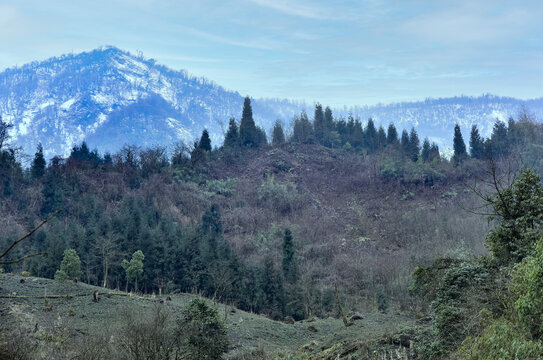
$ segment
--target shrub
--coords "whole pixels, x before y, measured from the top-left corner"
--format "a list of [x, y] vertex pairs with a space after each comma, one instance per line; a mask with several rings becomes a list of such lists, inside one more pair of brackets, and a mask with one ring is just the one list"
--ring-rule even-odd
[[54, 276], [55, 281], [59, 283], [62, 283], [69, 279], [68, 278], [67, 274], [62, 270], [57, 270]]
[[458, 358], [462, 359], [479, 360], [511, 359], [526, 360], [532, 360], [541, 359], [541, 354], [543, 354], [543, 344], [539, 341], [527, 338], [523, 331], [504, 318], [500, 318], [487, 327], [481, 336], [475, 338], [471, 337], [466, 338], [459, 351]]
[[78, 279], [82, 275], [81, 268], [81, 262], [79, 257], [77, 254], [76, 250], [72, 249], [68, 249], [64, 251], [64, 257], [61, 263], [60, 271], [64, 272], [67, 277], [74, 280]]
[[155, 306], [150, 313], [145, 314], [137, 313], [134, 311], [127, 311], [122, 315], [120, 331], [120, 345], [125, 355], [129, 359], [134, 359], [159, 360], [164, 359], [177, 358], [181, 352], [180, 347], [181, 343], [170, 325], [169, 316], [168, 312], [161, 306]]
[[223, 355], [228, 351], [229, 344], [226, 327], [220, 319], [216, 310], [208, 306], [204, 299], [194, 299], [183, 309], [177, 328], [177, 334], [182, 340], [183, 355], [185, 359], [221, 359]]
[[281, 213], [291, 212], [294, 209], [299, 207], [302, 201], [302, 197], [298, 193], [294, 185], [290, 184], [284, 184], [276, 183], [273, 176], [268, 176], [266, 180], [260, 186], [258, 190], [258, 199], [261, 204], [266, 205]]
[[541, 339], [543, 336], [543, 240], [539, 240], [536, 247], [535, 253], [533, 256], [526, 258], [519, 264], [515, 268], [512, 286], [513, 293], [517, 298], [515, 302], [514, 307], [518, 314], [519, 321], [533, 337]]
[[234, 193], [235, 189], [238, 179], [234, 178], [230, 178], [223, 180], [210, 180], [206, 182], [206, 186], [208, 190], [217, 194], [226, 196], [230, 196]]

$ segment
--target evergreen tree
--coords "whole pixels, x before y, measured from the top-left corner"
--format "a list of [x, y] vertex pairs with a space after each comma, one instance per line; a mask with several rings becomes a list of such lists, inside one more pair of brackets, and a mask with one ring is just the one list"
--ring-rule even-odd
[[424, 162], [428, 162], [430, 159], [430, 154], [431, 146], [429, 141], [428, 138], [425, 138], [423, 142], [423, 144], [421, 152], [421, 157], [423, 161]]
[[303, 110], [299, 117], [295, 118], [292, 139], [293, 142], [304, 143], [314, 143], [314, 135], [312, 126], [310, 122], [306, 113]]
[[295, 258], [295, 250], [291, 230], [287, 228], [284, 233], [283, 240], [283, 254], [282, 265], [283, 275], [286, 281], [290, 283], [294, 283], [297, 278], [297, 266]]
[[318, 143], [323, 144], [324, 144], [324, 142], [326, 131], [326, 126], [324, 118], [324, 113], [321, 104], [317, 103], [315, 107], [314, 118], [313, 122], [314, 134], [316, 139]]
[[55, 275], [55, 279], [62, 281], [63, 279], [68, 278], [74, 280], [79, 279], [82, 274], [81, 267], [81, 261], [75, 249], [68, 249], [64, 251], [64, 257], [61, 263], [60, 269]]
[[262, 140], [255, 123], [253, 119], [253, 116], [250, 98], [246, 96], [244, 103], [241, 122], [239, 129], [240, 138], [240, 142], [242, 146], [251, 147], [255, 147], [259, 146], [259, 141]]
[[404, 156], [409, 156], [410, 152], [410, 144], [409, 135], [407, 131], [407, 130], [404, 129], [402, 132], [401, 139], [401, 149]]
[[219, 212], [218, 205], [214, 204], [203, 214], [202, 219], [202, 231], [203, 239], [207, 247], [204, 254], [204, 260], [209, 266], [214, 264], [209, 264], [216, 260], [218, 255], [218, 244], [221, 239], [222, 235], [222, 221], [221, 216]]
[[193, 148], [190, 154], [190, 161], [192, 166], [195, 167], [200, 164], [204, 162], [205, 162], [207, 156], [206, 151], [199, 146], [199, 142], [195, 140], [193, 147]]
[[440, 159], [440, 154], [438, 146], [436, 143], [432, 143], [430, 148], [429, 155], [429, 161], [432, 162], [436, 160], [439, 161]]
[[44, 179], [42, 191], [43, 199], [41, 208], [41, 212], [44, 217], [49, 215], [65, 206], [65, 177], [62, 171], [61, 159], [55, 156], [52, 160]]
[[503, 121], [497, 120], [494, 125], [493, 131], [489, 140], [489, 144], [491, 148], [491, 155], [496, 156], [501, 156], [507, 153], [509, 148], [508, 137], [508, 130], [506, 125]]
[[382, 148], [386, 146], [387, 144], [387, 136], [385, 131], [383, 127], [381, 125], [377, 133], [377, 146], [378, 148]]
[[37, 147], [37, 151], [36, 151], [34, 159], [32, 163], [31, 170], [31, 174], [34, 179], [42, 178], [45, 173], [45, 169], [46, 163], [43, 153], [43, 148], [40, 142]]
[[420, 141], [418, 137], [416, 130], [412, 127], [409, 137], [409, 151], [408, 153], [410, 158], [415, 162], [419, 159], [418, 158], [420, 151]]
[[274, 319], [279, 319], [283, 317], [285, 309], [285, 298], [283, 281], [280, 273], [276, 269], [274, 265], [273, 260], [270, 256], [267, 256], [264, 261], [264, 266], [261, 275], [260, 284], [262, 300], [263, 311]]
[[272, 139], [272, 143], [274, 146], [278, 146], [284, 143], [285, 141], [285, 137], [284, 133], [283, 128], [280, 121], [278, 119], [275, 123], [273, 130]]
[[229, 345], [226, 326], [219, 318], [217, 311], [213, 308], [207, 305], [205, 300], [197, 298], [188, 303], [182, 311], [176, 330], [176, 334], [182, 341], [183, 358], [190, 359], [200, 359], [217, 360], [222, 359], [224, 354], [228, 351]]
[[363, 130], [362, 125], [358, 118], [355, 120], [351, 117], [349, 121], [349, 128], [351, 128], [351, 123], [352, 125], [351, 138], [350, 142], [353, 147], [358, 149], [362, 147], [364, 143], [364, 134]]
[[327, 134], [328, 133], [334, 130], [334, 121], [332, 111], [328, 105], [325, 109], [324, 114], [324, 123]]
[[373, 153], [377, 148], [378, 141], [377, 136], [377, 131], [373, 122], [372, 118], [369, 118], [368, 121], [364, 134], [365, 147], [367, 148], [369, 153]]
[[222, 222], [221, 217], [218, 206], [219, 205], [213, 204], [204, 214], [202, 217], [202, 232], [204, 235], [211, 234], [222, 234]]
[[235, 148], [240, 146], [240, 141], [238, 127], [234, 118], [232, 117], [229, 121], [229, 127], [227, 132], [225, 136], [224, 145], [225, 148]]
[[200, 140], [198, 144], [198, 147], [203, 150], [208, 152], [212, 150], [211, 141], [207, 129], [204, 129], [201, 136]]
[[456, 124], [454, 128], [453, 148], [454, 150], [453, 161], [454, 159], [455, 164], [458, 164], [466, 159], [467, 155], [466, 147], [460, 128], [458, 124]]
[[395, 128], [394, 124], [390, 124], [387, 131], [387, 143], [390, 145], [396, 145], [399, 143], [398, 134], [396, 127]]
[[255, 136], [257, 146], [266, 145], [267, 143], [267, 139], [266, 132], [260, 127], [256, 127], [256, 138]]
[[487, 236], [486, 241], [489, 249], [497, 260], [503, 264], [510, 264], [519, 262], [526, 257], [532, 254], [538, 240], [542, 238], [543, 230], [543, 189], [540, 176], [530, 169], [523, 169], [519, 171], [518, 177], [510, 186], [498, 190], [496, 194], [484, 198], [491, 207], [493, 214], [491, 218], [496, 221], [497, 225], [491, 229]]
[[470, 153], [473, 158], [478, 159], [483, 159], [484, 155], [484, 142], [480, 135], [478, 130], [477, 125], [473, 124], [471, 131], [469, 144], [470, 146]]

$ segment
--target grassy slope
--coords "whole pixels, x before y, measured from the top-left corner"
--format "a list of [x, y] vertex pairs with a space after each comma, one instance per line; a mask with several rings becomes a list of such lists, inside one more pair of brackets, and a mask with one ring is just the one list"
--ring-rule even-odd
[[[170, 301], [164, 301], [161, 305], [159, 297], [143, 296], [130, 296], [126, 293], [108, 290], [81, 283], [71, 283], [59, 284], [47, 279], [8, 274], [0, 276], [0, 323], [15, 322], [28, 331], [36, 334], [43, 333], [62, 333], [66, 342], [71, 336], [91, 334], [102, 331], [110, 326], [124, 309], [130, 308], [142, 313], [154, 306], [165, 306], [175, 316], [194, 295], [182, 294], [173, 295]], [[413, 325], [413, 321], [407, 317], [398, 315], [374, 313], [367, 313], [352, 326], [345, 328], [341, 320], [332, 318], [315, 320], [311, 322], [301, 321], [290, 325], [219, 304], [219, 313], [223, 316], [227, 313], [227, 324], [232, 347], [230, 357], [248, 349], [261, 347], [269, 353], [309, 353], [324, 358], [331, 357], [350, 349], [360, 349], [367, 352], [367, 348], [364, 344], [375, 342], [402, 327]], [[92, 292], [99, 290], [101, 294], [99, 303], [92, 302]], [[52, 310], [45, 311], [45, 299], [47, 294]], [[316, 328], [317, 332], [309, 331], [310, 326]], [[108, 297], [107, 293], [117, 294]]]

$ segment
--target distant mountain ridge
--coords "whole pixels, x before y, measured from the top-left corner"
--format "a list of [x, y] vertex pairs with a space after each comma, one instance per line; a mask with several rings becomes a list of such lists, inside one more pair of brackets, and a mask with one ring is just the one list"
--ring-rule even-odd
[[[96, 148], [102, 152], [114, 152], [127, 143], [142, 146], [161, 145], [168, 146], [178, 141], [189, 143], [198, 138], [204, 128], [209, 129], [214, 146], [220, 145], [230, 117], [240, 118], [244, 97], [237, 92], [227, 90], [207, 79], [191, 76], [185, 71], [175, 71], [152, 60], [109, 46], [87, 52], [65, 55], [4, 70], [0, 75], [0, 114], [4, 120], [15, 125], [14, 141], [25, 153], [32, 154], [38, 142], [42, 143], [48, 157], [56, 154], [67, 155], [72, 146], [85, 140], [91, 148]], [[473, 123], [478, 123], [483, 135], [488, 135], [496, 118], [504, 120], [517, 114], [524, 105], [539, 118], [543, 118], [543, 99], [524, 100], [486, 95], [479, 97], [459, 97], [394, 104], [333, 109], [335, 117], [359, 116], [363, 121], [370, 117], [385, 127], [393, 121], [400, 129], [415, 126], [421, 138], [428, 136], [442, 147], [450, 146], [453, 126], [457, 121], [466, 132]], [[305, 109], [311, 119], [314, 105], [278, 99], [255, 99], [252, 103], [256, 123], [269, 132], [277, 118], [289, 125], [293, 116]], [[469, 133], [463, 133], [467, 143]]]

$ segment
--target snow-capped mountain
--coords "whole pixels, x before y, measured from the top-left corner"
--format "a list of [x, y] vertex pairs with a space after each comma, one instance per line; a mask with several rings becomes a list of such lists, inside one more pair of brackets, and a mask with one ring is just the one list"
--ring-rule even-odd
[[522, 111], [526, 111], [537, 120], [543, 119], [543, 98], [528, 100], [521, 100], [509, 97], [500, 97], [492, 95], [485, 95], [477, 97], [464, 96], [448, 98], [428, 99], [424, 101], [396, 103], [392, 104], [346, 108], [334, 113], [339, 114], [356, 114], [362, 119], [372, 118], [379, 125], [383, 125], [386, 129], [389, 123], [393, 123], [400, 129], [409, 129], [414, 125], [422, 141], [425, 136], [438, 144], [441, 150], [452, 148], [453, 128], [457, 122], [460, 126], [467, 145], [472, 125], [476, 124], [482, 136], [486, 137], [490, 136], [493, 126], [497, 119], [506, 123], [510, 117], [517, 118]]
[[[4, 120], [14, 125], [13, 139], [28, 155], [33, 153], [38, 142], [42, 143], [48, 157], [58, 154], [67, 155], [73, 146], [85, 140], [91, 148], [96, 148], [102, 152], [114, 152], [125, 144], [133, 144], [141, 146], [163, 145], [168, 146], [178, 141], [189, 143], [198, 138], [205, 127], [209, 130], [214, 145], [220, 145], [230, 117], [240, 118], [244, 97], [237, 92], [229, 91], [204, 78], [196, 78], [183, 71], [176, 71], [155, 63], [153, 59], [146, 59], [112, 47], [104, 47], [88, 52], [60, 56], [6, 70], [0, 73], [0, 114]], [[359, 116], [363, 121], [370, 117], [384, 126], [394, 122], [399, 129], [415, 126], [421, 139], [427, 136], [443, 149], [451, 146], [454, 123], [460, 123], [467, 143], [471, 124], [477, 123], [483, 135], [488, 136], [496, 119], [506, 120], [510, 116], [516, 116], [524, 106], [539, 118], [543, 118], [543, 99], [523, 100], [486, 95], [479, 97], [460, 97], [394, 104], [335, 109], [335, 117]], [[289, 124], [293, 116], [304, 108], [312, 118], [313, 105], [275, 99], [256, 99], [252, 101], [254, 118], [268, 132], [277, 118]]]
[[[133, 144], [143, 146], [170, 145], [178, 141], [189, 143], [199, 137], [204, 127], [210, 131], [213, 144], [220, 145], [230, 117], [240, 118], [244, 99], [239, 93], [227, 90], [203, 78], [192, 77], [186, 71], [175, 71], [157, 64], [151, 59], [146, 59], [112, 47], [103, 47], [90, 52], [51, 58], [41, 62], [35, 62], [0, 73], [0, 114], [4, 120], [15, 125], [12, 140], [30, 155], [34, 152], [38, 142], [42, 142], [46, 155], [68, 154], [71, 148], [84, 140], [93, 148], [97, 148], [102, 152], [114, 152], [125, 144]], [[253, 101], [253, 110], [256, 123], [268, 131], [276, 119], [288, 119], [301, 110], [301, 105], [284, 100], [264, 99]]]

